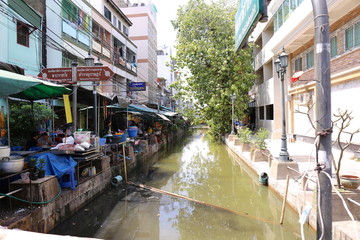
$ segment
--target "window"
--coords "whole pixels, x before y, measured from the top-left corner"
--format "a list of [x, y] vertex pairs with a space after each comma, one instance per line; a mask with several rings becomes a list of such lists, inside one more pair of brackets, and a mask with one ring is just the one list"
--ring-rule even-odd
[[282, 3], [283, 11], [284, 20], [285, 22], [288, 18], [290, 14], [290, 9], [288, 8], [290, 8], [289, 4], [289, 0], [284, 0], [283, 5]]
[[105, 18], [107, 18], [111, 23], [112, 20], [111, 11], [104, 6], [104, 14]]
[[266, 120], [273, 120], [274, 118], [273, 104], [265, 106], [266, 116]]
[[284, 0], [277, 10], [274, 15], [274, 32], [276, 32], [285, 22], [290, 16], [293, 11], [304, 1], [302, 0]]
[[129, 32], [128, 28], [124, 25], [123, 26], [123, 33], [127, 36], [129, 36]]
[[345, 50], [348, 50], [352, 48], [360, 45], [360, 22], [353, 25], [349, 27], [349, 28], [345, 30]]
[[306, 69], [309, 69], [314, 66], [314, 50], [312, 50], [306, 54]]
[[113, 24], [116, 28], [117, 27], [117, 23], [118, 21], [116, 16], [114, 14], [113, 16]]
[[121, 29], [122, 26], [120, 21], [118, 21], [117, 29], [118, 28], [121, 32], [122, 27]]
[[301, 57], [295, 60], [295, 66], [294, 67], [295, 71], [302, 71], [302, 58]]
[[264, 106], [260, 106], [262, 107], [259, 107], [259, 118], [260, 120], [264, 120], [265, 119], [264, 116]]
[[17, 43], [24, 46], [29, 47], [29, 32], [30, 32], [29, 28], [26, 24], [19, 21], [17, 23]]
[[330, 41], [330, 49], [331, 47], [330, 54], [331, 58], [335, 57], [335, 55], [336, 57], [338, 53], [337, 46], [337, 37], [335, 36], [331, 38]]
[[61, 13], [62, 17], [68, 21], [66, 22], [70, 22], [76, 25], [79, 29], [86, 30], [91, 30], [91, 19], [89, 15], [88, 15], [80, 9], [73, 3], [69, 0], [62, 0]]
[[345, 30], [345, 49], [347, 50], [353, 47], [353, 29], [354, 27], [353, 26], [349, 27], [349, 28]]

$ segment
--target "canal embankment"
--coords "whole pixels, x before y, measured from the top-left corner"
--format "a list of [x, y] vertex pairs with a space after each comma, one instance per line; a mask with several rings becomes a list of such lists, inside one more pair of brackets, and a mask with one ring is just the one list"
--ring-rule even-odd
[[[18, 229], [35, 232], [46, 233], [87, 204], [109, 187], [112, 179], [116, 176], [122, 176], [123, 179], [145, 165], [150, 165], [151, 156], [168, 147], [183, 138], [186, 130], [180, 129], [175, 132], [169, 133], [165, 136], [161, 136], [161, 143], [158, 137], [154, 135], [144, 140], [140, 140], [136, 145], [134, 141], [129, 141], [113, 144], [105, 144], [97, 149], [97, 157], [86, 160], [78, 164], [74, 173], [74, 186], [70, 184], [72, 176], [69, 176], [69, 186], [64, 188], [60, 186], [58, 179], [54, 176], [46, 176], [45, 178], [33, 181], [29, 184], [23, 183], [21, 179], [10, 183], [10, 187], [15, 188], [21, 187], [23, 190], [14, 195], [16, 198], [25, 200], [25, 202], [19, 202], [15, 199], [9, 199], [12, 211], [8, 211], [8, 214], [2, 216], [1, 226], [10, 229]], [[94, 172], [83, 177], [83, 173], [86, 168], [92, 168]]]
[[[299, 212], [307, 206], [312, 207], [306, 224], [309, 224], [312, 228], [316, 229], [316, 208], [317, 210], [316, 179], [317, 174], [315, 171], [316, 165], [314, 145], [304, 142], [297, 141], [288, 143], [288, 149], [291, 160], [297, 165], [297, 169], [291, 168], [283, 169], [286, 175], [289, 175], [289, 181], [287, 197], [287, 205], [297, 212]], [[360, 230], [360, 207], [356, 203], [360, 202], [360, 189], [354, 190], [339, 191], [344, 200], [344, 202], [334, 190], [333, 195], [332, 202], [333, 230], [333, 239], [338, 240], [355, 240], [359, 238], [357, 234]], [[278, 179], [274, 176], [271, 164], [280, 151], [280, 141], [273, 140], [268, 142], [268, 149], [270, 154], [264, 160], [259, 160], [252, 158], [252, 154], [250, 149], [245, 149], [235, 136], [227, 136], [223, 139], [231, 152], [239, 157], [239, 161], [244, 161], [258, 176], [265, 172], [269, 177], [268, 181], [269, 187], [281, 197], [284, 198], [285, 195], [287, 182], [285, 178]], [[343, 162], [342, 171], [349, 173], [360, 173], [360, 162], [349, 160]], [[348, 214], [348, 211], [352, 213], [355, 220], [354, 222]], [[345, 203], [349, 211], [344, 206]], [[332, 182], [335, 186], [335, 181]]]

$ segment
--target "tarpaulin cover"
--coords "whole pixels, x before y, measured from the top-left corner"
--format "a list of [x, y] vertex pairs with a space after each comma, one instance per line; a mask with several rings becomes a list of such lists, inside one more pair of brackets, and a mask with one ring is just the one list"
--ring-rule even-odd
[[[64, 175], [67, 171], [75, 167], [77, 163], [70, 155], [57, 155], [52, 153], [47, 152], [43, 153], [40, 153], [30, 156], [25, 161], [29, 161], [34, 158], [38, 160], [40, 159], [44, 159], [45, 161], [45, 167], [44, 167], [46, 176], [47, 175], [56, 175], [58, 179], [59, 178]], [[36, 165], [39, 169], [40, 165], [39, 160]]]

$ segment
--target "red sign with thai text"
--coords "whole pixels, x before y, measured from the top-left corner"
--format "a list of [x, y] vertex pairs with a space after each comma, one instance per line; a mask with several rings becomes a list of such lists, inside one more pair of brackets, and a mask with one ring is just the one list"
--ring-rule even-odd
[[72, 68], [44, 68], [46, 69], [42, 69], [42, 71], [38, 74], [38, 78], [39, 77], [47, 79], [50, 79], [62, 81], [72, 81]]
[[92, 67], [77, 67], [77, 81], [105, 81], [109, 80], [113, 75], [114, 77], [114, 73], [109, 67], [105, 66], [96, 66]]

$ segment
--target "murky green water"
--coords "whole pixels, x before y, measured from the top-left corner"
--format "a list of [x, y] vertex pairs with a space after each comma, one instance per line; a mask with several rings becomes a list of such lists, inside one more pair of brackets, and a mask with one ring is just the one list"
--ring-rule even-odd
[[[146, 179], [146, 185], [208, 203], [209, 205], [202, 204], [162, 194], [154, 193], [147, 191], [135, 191], [120, 200], [120, 189], [113, 189], [106, 193], [84, 209], [76, 216], [57, 228], [53, 233], [58, 233], [118, 240], [134, 240], [140, 239], [163, 240], [240, 239], [284, 239], [300, 239], [300, 230], [297, 214], [288, 208], [285, 216], [285, 220], [282, 226], [278, 224], [282, 202], [269, 188], [259, 185], [256, 177], [245, 165], [236, 163], [236, 157], [223, 145], [209, 142], [204, 134], [199, 132], [183, 146], [166, 155], [154, 165], [155, 169]], [[315, 231], [306, 227], [305, 231], [306, 239], [315, 239]], [[96, 214], [96, 221], [84, 220], [93, 217], [96, 213], [95, 207], [101, 212]], [[103, 199], [108, 199], [106, 205]], [[102, 211], [100, 205], [104, 205]]]

